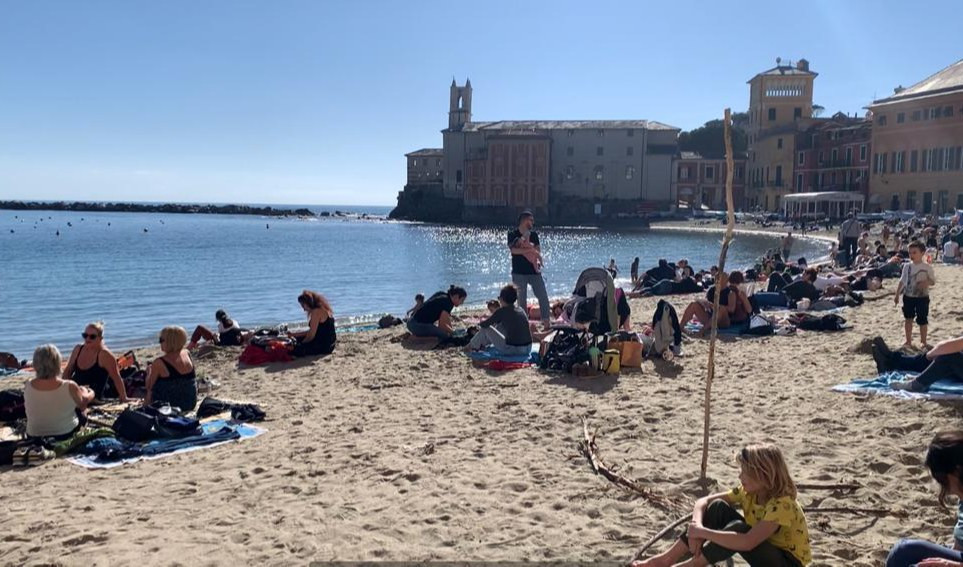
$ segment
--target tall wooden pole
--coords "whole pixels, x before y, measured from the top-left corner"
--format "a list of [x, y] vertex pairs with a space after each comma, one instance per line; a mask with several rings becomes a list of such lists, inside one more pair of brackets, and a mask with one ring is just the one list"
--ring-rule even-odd
[[[715, 315], [719, 313], [721, 290], [717, 280], [715, 296], [713, 300], [713, 316], [711, 320], [711, 328], [704, 403], [704, 425], [700, 482], [703, 488], [707, 488], [707, 471], [709, 448], [709, 443], [711, 408], [711, 389], [714, 377], [715, 365], [714, 358], [718, 332], [718, 321]], [[728, 249], [733, 237], [734, 226], [735, 222], [733, 196], [733, 155], [731, 141], [731, 109], [726, 108], [724, 114], [724, 137], [727, 169], [725, 189], [727, 212], [727, 228], [722, 242], [718, 265], [720, 277], [725, 273], [725, 265]]]

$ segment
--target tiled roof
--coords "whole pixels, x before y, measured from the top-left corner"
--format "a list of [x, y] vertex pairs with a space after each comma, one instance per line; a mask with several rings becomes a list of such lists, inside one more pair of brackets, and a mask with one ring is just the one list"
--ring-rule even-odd
[[874, 101], [872, 106], [898, 102], [913, 99], [959, 91], [963, 91], [963, 60], [960, 60], [925, 79], [911, 86], [892, 96]]
[[439, 148], [424, 148], [405, 154], [406, 157], [443, 157], [443, 149]]
[[645, 120], [519, 120], [506, 120], [491, 122], [467, 122], [461, 130], [466, 132], [481, 131], [527, 131], [569, 129], [636, 129], [659, 130], [680, 130], [679, 128], [658, 122]]

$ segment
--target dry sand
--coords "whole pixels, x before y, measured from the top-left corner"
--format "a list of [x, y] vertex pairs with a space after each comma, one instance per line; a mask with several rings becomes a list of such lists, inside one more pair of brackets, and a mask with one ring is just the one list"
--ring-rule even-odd
[[[642, 372], [588, 381], [544, 375], [529, 369], [498, 374], [476, 369], [457, 351], [409, 352], [390, 340], [400, 329], [342, 336], [336, 355], [324, 359], [238, 370], [236, 349], [223, 349], [197, 366], [222, 383], [217, 397], [257, 400], [269, 413], [268, 433], [254, 440], [104, 471], [89, 471], [60, 460], [33, 469], [0, 471], [0, 564], [133, 564], [305, 564], [313, 560], [627, 560], [637, 547], [677, 516], [594, 475], [578, 448], [581, 415], [600, 428], [598, 444], [603, 456], [626, 474], [687, 507], [697, 495], [707, 342], [691, 341], [678, 364], [645, 362]], [[802, 333], [796, 336], [720, 341], [714, 390], [710, 475], [719, 490], [738, 482], [733, 453], [746, 442], [772, 441], [783, 447], [797, 482], [857, 482], [863, 487], [852, 494], [806, 491], [799, 497], [805, 506], [876, 508], [882, 515], [808, 514], [816, 565], [881, 565], [887, 549], [902, 535], [948, 541], [955, 514], [936, 505], [936, 488], [921, 463], [927, 443], [935, 430], [960, 425], [959, 406], [833, 393], [831, 385], [876, 373], [866, 343], [876, 333], [899, 345], [902, 321], [889, 296], [844, 313], [856, 328], [840, 334]], [[957, 302], [963, 269], [937, 267], [938, 285], [933, 291], [931, 342], [959, 335], [963, 309]], [[632, 301], [634, 323], [651, 318], [655, 299]], [[16, 378], [3, 380], [2, 387], [20, 386]], [[681, 311], [688, 298], [672, 300]], [[891, 295], [896, 280], [886, 281]]]

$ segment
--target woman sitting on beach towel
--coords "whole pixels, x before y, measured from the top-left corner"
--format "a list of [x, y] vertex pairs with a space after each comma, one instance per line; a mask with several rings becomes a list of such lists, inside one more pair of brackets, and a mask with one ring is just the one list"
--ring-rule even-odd
[[[801, 567], [809, 564], [812, 558], [807, 523], [803, 510], [797, 501], [797, 491], [780, 450], [773, 445], [753, 445], [743, 449], [736, 457], [741, 469], [739, 477], [741, 486], [724, 493], [718, 493], [697, 500], [690, 523], [686, 531], [670, 549], [649, 560], [633, 562], [633, 567], [667, 567], [671, 566], [702, 567], [722, 562], [738, 553], [752, 566], [779, 567]], [[688, 553], [692, 558], [681, 562]]]
[[218, 324], [218, 330], [216, 333], [212, 331], [204, 325], [198, 325], [192, 335], [188, 346], [188, 350], [194, 350], [201, 339], [219, 346], [240, 346], [247, 342], [253, 334], [249, 331], [241, 328], [238, 322], [230, 318], [224, 310], [218, 310], [215, 314], [215, 318]]
[[447, 292], [440, 291], [431, 296], [412, 318], [407, 323], [408, 330], [414, 337], [435, 337], [443, 340], [451, 337], [453, 332], [451, 321], [451, 313], [454, 308], [463, 304], [468, 294], [463, 288], [452, 285]]
[[305, 289], [297, 299], [308, 318], [308, 331], [288, 334], [297, 340], [297, 344], [293, 346], [291, 354], [296, 357], [331, 354], [335, 350], [336, 340], [336, 331], [334, 315], [329, 302], [319, 293]]
[[112, 382], [121, 402], [125, 403], [129, 402], [124, 383], [120, 375], [116, 358], [110, 350], [105, 346], [103, 341], [104, 329], [103, 323], [94, 322], [87, 325], [82, 334], [84, 343], [74, 347], [63, 374], [67, 380], [71, 380], [79, 385], [90, 388], [94, 393], [96, 399], [102, 399], [106, 392], [108, 379]]
[[710, 287], [704, 300], [697, 300], [689, 305], [684, 312], [682, 320], [683, 325], [687, 324], [694, 316], [702, 326], [703, 337], [710, 327], [716, 290], [721, 287], [719, 306], [720, 311], [717, 316], [718, 328], [725, 328], [747, 321], [752, 313], [752, 307], [747, 296], [739, 286], [745, 282], [742, 272], [733, 270], [728, 276], [720, 274], [717, 285]]
[[496, 351], [496, 355], [513, 356], [531, 354], [532, 337], [528, 317], [524, 311], [516, 305], [518, 294], [518, 290], [512, 283], [501, 289], [498, 301], [500, 306], [490, 317], [479, 323], [480, 331], [473, 336], [466, 350], [476, 351], [491, 347]]
[[193, 410], [197, 403], [197, 383], [194, 365], [186, 346], [188, 338], [186, 330], [178, 326], [169, 326], [162, 329], [159, 336], [159, 343], [164, 355], [155, 359], [149, 367], [146, 382], [146, 390], [145, 405], [150, 405], [155, 402], [163, 402], [187, 412]]
[[81, 427], [83, 414], [87, 406], [94, 398], [94, 392], [89, 388], [79, 385], [73, 381], [61, 378], [61, 354], [54, 345], [47, 344], [39, 347], [34, 351], [33, 364], [36, 376], [24, 386], [24, 403], [27, 421], [26, 428], [27, 435], [31, 437], [68, 437]]
[[[925, 460], [926, 465], [934, 479], [940, 485], [939, 500], [941, 505], [946, 506], [946, 496], [951, 495], [963, 499], [963, 430], [939, 432], [930, 443]], [[956, 566], [963, 565], [963, 517], [963, 504], [957, 510], [957, 521], [953, 533], [955, 544], [953, 549], [923, 540], [903, 539], [893, 547], [886, 560], [886, 567], [937, 566]]]

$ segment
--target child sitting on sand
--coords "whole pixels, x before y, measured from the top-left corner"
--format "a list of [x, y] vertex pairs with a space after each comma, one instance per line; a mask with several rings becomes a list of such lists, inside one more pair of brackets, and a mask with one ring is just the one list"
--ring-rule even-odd
[[[739, 477], [741, 485], [726, 493], [719, 493], [699, 499], [695, 505], [691, 522], [686, 531], [672, 548], [649, 560], [633, 562], [633, 567], [667, 567], [671, 566], [702, 567], [721, 562], [738, 553], [752, 566], [781, 567], [800, 567], [811, 563], [811, 550], [806, 519], [802, 509], [796, 499], [797, 491], [780, 450], [772, 445], [749, 445], [736, 456], [741, 468]], [[742, 514], [736, 511], [736, 506], [742, 510]]]

